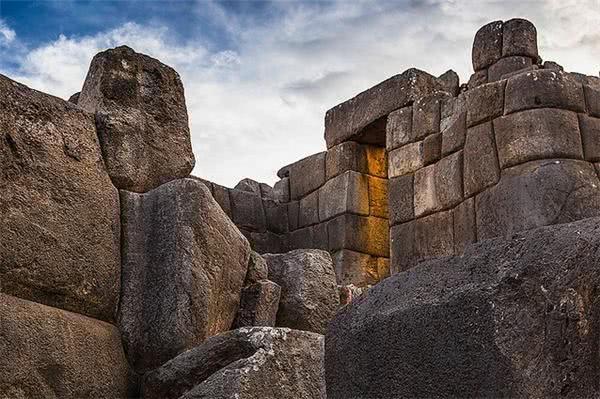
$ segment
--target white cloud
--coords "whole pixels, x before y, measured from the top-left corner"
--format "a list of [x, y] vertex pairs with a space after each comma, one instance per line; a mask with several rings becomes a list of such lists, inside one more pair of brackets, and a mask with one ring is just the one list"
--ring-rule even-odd
[[0, 19], [0, 46], [6, 46], [11, 44], [15, 40], [16, 36], [16, 35], [15, 31], [10, 28], [4, 21]]
[[429, 0], [408, 2], [340, 1], [336, 3], [310, 3], [280, 2], [273, 5], [276, 17], [264, 20], [232, 14], [213, 2], [201, 2], [198, 18], [209, 15], [213, 23], [222, 23], [236, 48], [222, 48], [212, 51], [199, 39], [177, 44], [166, 27], [130, 24], [89, 37], [63, 37], [29, 52], [23, 60], [20, 73], [13, 77], [34, 87], [65, 98], [80, 89], [92, 56], [100, 50], [125, 44], [159, 59], [179, 70], [184, 82], [193, 142], [197, 160], [196, 174], [230, 186], [245, 176], [273, 183], [277, 168], [309, 154], [324, 150], [323, 117], [327, 109], [390, 76], [414, 66], [438, 75], [452, 67], [466, 82], [471, 71], [470, 54], [473, 35], [480, 26], [492, 20], [524, 17], [533, 21], [538, 28], [541, 56], [563, 64], [567, 69], [597, 75], [600, 44], [596, 23], [600, 18], [600, 0], [570, 2], [563, 0], [534, 1], [530, 2], [486, 1], [474, 2]]

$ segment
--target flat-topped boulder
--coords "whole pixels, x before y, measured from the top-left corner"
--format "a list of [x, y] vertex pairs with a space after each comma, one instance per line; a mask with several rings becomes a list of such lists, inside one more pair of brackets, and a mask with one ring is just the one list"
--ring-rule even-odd
[[108, 321], [113, 321], [118, 301], [120, 281], [119, 206], [118, 193], [104, 168], [93, 117], [70, 102], [36, 91], [0, 75], [0, 234], [0, 292]]
[[183, 86], [179, 75], [175, 70], [148, 56], [137, 53], [126, 45], [98, 53], [93, 59], [77, 104], [87, 111], [96, 113], [96, 123], [106, 166], [116, 188], [137, 192], [145, 192], [174, 179], [188, 176], [196, 162], [192, 151]]
[[343, 142], [351, 140], [369, 144], [385, 145], [386, 117], [390, 112], [410, 104], [419, 98], [432, 93], [446, 90], [447, 84], [426, 72], [413, 68], [390, 78], [327, 111], [325, 118], [325, 138], [328, 149]]

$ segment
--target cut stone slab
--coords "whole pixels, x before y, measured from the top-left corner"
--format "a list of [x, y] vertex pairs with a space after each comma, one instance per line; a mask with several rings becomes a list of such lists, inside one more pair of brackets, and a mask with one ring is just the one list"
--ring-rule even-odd
[[590, 117], [584, 114], [579, 114], [579, 123], [585, 159], [592, 162], [596, 162], [600, 161], [600, 118], [596, 118]]
[[121, 46], [97, 54], [93, 59], [78, 101], [78, 106], [96, 115], [96, 123], [105, 163], [114, 185], [118, 188], [136, 192], [145, 192], [171, 180], [188, 176], [196, 163], [192, 150], [183, 85], [177, 72], [153, 58], [137, 53], [129, 47]]
[[327, 111], [325, 118], [325, 138], [328, 149], [340, 143], [351, 140], [369, 144], [385, 145], [386, 116], [392, 111], [406, 106], [419, 98], [431, 93], [444, 90], [443, 84], [435, 77], [425, 72], [413, 68], [391, 78], [359, 94], [355, 97]]
[[472, 198], [467, 199], [453, 209], [453, 225], [454, 247], [454, 254], [458, 255], [462, 254], [467, 246], [477, 241], [476, 231], [475, 208], [475, 201], [473, 196]]
[[423, 141], [420, 141], [406, 145], [390, 152], [388, 156], [388, 177], [392, 178], [408, 174], [413, 173], [424, 166], [424, 154]]
[[247, 178], [245, 178], [240, 181], [237, 184], [237, 185], [233, 188], [238, 190], [245, 191], [256, 194], [256, 195], [261, 196], [261, 190], [260, 183], [254, 180]]
[[434, 178], [435, 192], [437, 200], [441, 209], [447, 209], [453, 207], [461, 202], [463, 198], [463, 155], [461, 150], [441, 159], [435, 166], [434, 171]]
[[472, 62], [474, 71], [479, 71], [486, 68], [499, 60], [502, 56], [502, 49], [503, 21], [494, 21], [483, 26], [476, 32], [472, 49]]
[[259, 193], [243, 190], [233, 189], [229, 191], [233, 222], [241, 228], [247, 229], [251, 231], [255, 231], [262, 232], [266, 231], [266, 217], [261, 198]]
[[121, 343], [120, 333], [116, 327], [110, 324], [74, 313], [7, 295], [0, 293], [0, 355], [0, 396], [4, 398], [54, 398], [77, 399], [87, 397], [111, 399], [127, 397], [129, 369]]
[[230, 194], [230, 189], [223, 186], [217, 184], [213, 184], [213, 196], [215, 200], [219, 205], [223, 211], [227, 214], [227, 216], [231, 218], [233, 217], [232, 210]]
[[290, 188], [290, 195], [292, 200], [297, 200], [316, 190], [325, 183], [325, 166], [326, 152], [321, 152], [305, 158], [289, 166]]
[[464, 147], [466, 134], [467, 129], [466, 124], [466, 111], [458, 111], [454, 119], [445, 130], [442, 131], [442, 142], [441, 153], [443, 157]]
[[119, 197], [105, 169], [92, 115], [87, 114], [73, 104], [31, 89], [0, 75], [0, 109], [0, 220], [0, 292], [111, 322], [115, 320], [120, 288], [120, 242]]
[[507, 80], [506, 90], [504, 114], [508, 114], [522, 110], [538, 108], [556, 108], [569, 110], [577, 112], [584, 112], [585, 106], [583, 88], [582, 84], [568, 74], [564, 72], [553, 70], [546, 70], [542, 69], [526, 73], [519, 74]]
[[262, 199], [266, 220], [266, 229], [271, 232], [279, 234], [283, 234], [287, 232], [289, 223], [288, 218], [288, 208], [286, 203], [281, 203], [281, 202], [269, 199]]
[[325, 399], [326, 395], [323, 364], [324, 360], [323, 335], [283, 328], [255, 327], [237, 329], [209, 339], [204, 344], [182, 354], [156, 370], [146, 375], [143, 384], [143, 395], [145, 399], [177, 399], [181, 398], [240, 399]]
[[408, 106], [392, 112], [388, 115], [386, 129], [386, 149], [388, 152], [414, 141], [414, 137], [412, 133], [412, 106]]
[[479, 240], [500, 236], [508, 237], [517, 232], [542, 226], [569, 222], [600, 215], [600, 183], [591, 163], [573, 160], [540, 160], [530, 162], [504, 170], [501, 178], [497, 185], [485, 191], [476, 197], [477, 233]]
[[300, 200], [299, 215], [298, 221], [299, 227], [303, 227], [319, 223], [319, 203], [320, 191], [314, 191], [306, 196]]
[[438, 212], [416, 220], [414, 228], [415, 232], [414, 254], [416, 262], [436, 257], [449, 256], [454, 254], [454, 245], [453, 218], [452, 211], [445, 211], [443, 212]]
[[129, 361], [138, 373], [155, 368], [184, 351], [197, 345], [208, 337], [230, 329], [238, 310], [241, 289], [247, 274], [250, 250], [249, 243], [213, 199], [204, 184], [192, 179], [178, 179], [165, 184], [143, 195], [121, 190], [123, 244], [123, 285], [119, 318], [119, 324]]
[[318, 201], [319, 207], [319, 217], [321, 221], [328, 220], [338, 215], [345, 213], [350, 213], [368, 216], [370, 208], [369, 205], [369, 177], [360, 173], [348, 171], [328, 181], [318, 192], [319, 197]]
[[506, 81], [499, 81], [478, 86], [478, 87], [467, 91], [465, 94], [467, 114], [467, 127], [471, 127], [478, 124], [491, 120], [503, 114], [504, 106], [504, 96]]
[[290, 195], [289, 178], [283, 178], [275, 183], [273, 187], [273, 195], [275, 200], [284, 203], [290, 202]]
[[343, 214], [329, 221], [328, 225], [328, 240], [329, 250], [333, 252], [337, 250], [348, 249], [380, 257], [389, 257], [389, 228], [387, 219], [370, 216], [369, 217], [350, 214]]
[[475, 88], [481, 85], [488, 83], [488, 70], [486, 69], [482, 69], [484, 70], [477, 71], [473, 73], [470, 77], [468, 82], [467, 85], [468, 90], [467, 91]]
[[597, 392], [597, 344], [599, 312], [597, 293], [600, 289], [598, 250], [600, 246], [600, 220], [595, 219], [542, 228], [517, 234], [512, 240], [488, 240], [470, 247], [465, 255], [421, 263], [415, 269], [394, 275], [371, 288], [367, 295], [341, 308], [329, 327], [326, 336], [326, 378], [328, 399], [368, 398], [485, 397], [594, 397]]
[[516, 56], [509, 56], [501, 59], [488, 68], [488, 82], [494, 82], [503, 79], [506, 75], [532, 67], [533, 62], [530, 57]]
[[440, 210], [441, 208], [436, 190], [435, 179], [435, 173], [436, 165], [431, 165], [417, 171], [414, 176], [414, 208], [415, 216], [418, 217]]
[[424, 165], [429, 165], [438, 161], [441, 157], [442, 137], [443, 136], [439, 133], [427, 136], [423, 141], [423, 155]]
[[414, 266], [416, 262], [415, 245], [415, 221], [409, 221], [409, 222], [393, 226], [390, 229], [390, 272], [392, 275], [409, 269]]
[[389, 189], [388, 193], [389, 211], [389, 221], [390, 225], [394, 225], [408, 221], [415, 218], [414, 209], [414, 177], [412, 174], [390, 179], [388, 180]]
[[413, 110], [412, 114], [413, 118], [412, 125], [412, 134], [416, 140], [421, 140], [432, 134], [440, 133], [440, 119], [441, 103], [449, 94], [441, 92], [429, 95], [420, 98], [415, 101], [413, 105]]
[[524, 19], [516, 18], [504, 22], [503, 27], [502, 50], [502, 57], [515, 56], [526, 56], [536, 60], [538, 59], [537, 34], [536, 27], [529, 21]]
[[587, 108], [589, 115], [595, 117], [600, 118], [600, 88], [595, 88], [589, 85], [584, 85], [585, 100], [586, 102]]
[[276, 319], [280, 298], [281, 288], [278, 284], [268, 280], [262, 280], [243, 288], [241, 295], [240, 306], [235, 323], [236, 328], [252, 326], [260, 326], [275, 327]]
[[467, 198], [482, 191], [486, 188], [496, 183], [500, 177], [500, 171], [495, 143], [494, 133], [491, 121], [468, 129], [463, 155], [464, 159], [464, 197]]
[[330, 254], [322, 250], [305, 250], [301, 249], [282, 254], [264, 254], [269, 270], [269, 279], [281, 286], [281, 296], [277, 318], [277, 326], [321, 333], [325, 332], [328, 323], [334, 315], [339, 305], [339, 299], [334, 268]]
[[456, 97], [459, 93], [460, 81], [458, 74], [453, 70], [449, 70], [444, 73], [438, 77], [444, 88], [444, 91], [448, 93], [452, 96]]
[[568, 158], [583, 159], [581, 139], [577, 114], [566, 110], [550, 109], [534, 109], [509, 115], [496, 119], [493, 124], [498, 152], [500, 167], [504, 168], [535, 159]]
[[252, 249], [260, 254], [269, 253], [279, 253], [286, 250], [287, 245], [286, 242], [286, 236], [277, 234], [269, 231], [264, 232], [246, 231], [241, 230], [248, 240]]

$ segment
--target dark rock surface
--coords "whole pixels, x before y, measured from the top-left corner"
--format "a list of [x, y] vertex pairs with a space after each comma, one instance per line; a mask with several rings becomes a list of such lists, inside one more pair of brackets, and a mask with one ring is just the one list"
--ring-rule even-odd
[[268, 280], [262, 280], [244, 288], [241, 293], [240, 305], [235, 323], [235, 327], [261, 326], [274, 327], [276, 323], [277, 312], [278, 310], [281, 292], [281, 287], [277, 284]]
[[119, 211], [119, 197], [104, 167], [92, 116], [66, 101], [35, 91], [0, 75], [0, 178], [0, 291], [8, 294], [108, 321], [114, 320], [120, 286]]
[[183, 85], [177, 72], [153, 58], [137, 53], [129, 47], [122, 46], [97, 54], [93, 59], [78, 101], [80, 107], [90, 112], [95, 112], [99, 138], [108, 172], [117, 188], [137, 192], [145, 192], [173, 179], [189, 176], [196, 160], [192, 152]]
[[137, 371], [144, 371], [157, 367], [178, 354], [201, 343], [207, 337], [230, 329], [238, 310], [240, 294], [247, 272], [250, 248], [247, 241], [224, 213], [201, 182], [193, 179], [177, 179], [144, 194], [121, 191], [123, 236], [123, 282], [119, 322], [129, 361]]
[[128, 385], [128, 365], [122, 348], [119, 330], [113, 325], [77, 314], [0, 293], [0, 378], [0, 397], [8, 399], [47, 398], [65, 399], [98, 398], [113, 399], [126, 397]]
[[176, 357], [158, 369], [147, 374], [144, 379], [143, 388], [144, 399], [173, 399], [177, 398], [230, 399], [326, 399], [323, 363], [323, 337], [318, 334], [281, 328], [256, 327], [238, 329], [210, 338], [203, 344]]
[[326, 336], [326, 364], [327, 394], [329, 399], [429, 397], [560, 397], [585, 398], [597, 396], [600, 378], [598, 367], [598, 337], [600, 333], [600, 276], [598, 272], [600, 251], [600, 218], [542, 228], [514, 235], [511, 240], [498, 239], [485, 241], [468, 248], [465, 256], [439, 259], [420, 264], [415, 268], [388, 278], [342, 309], [331, 323]]
[[324, 333], [328, 323], [334, 315], [339, 305], [339, 299], [334, 268], [330, 254], [321, 250], [296, 250], [283, 254], [263, 254], [269, 269], [269, 279], [281, 286], [281, 296], [277, 320], [277, 326], [309, 331]]

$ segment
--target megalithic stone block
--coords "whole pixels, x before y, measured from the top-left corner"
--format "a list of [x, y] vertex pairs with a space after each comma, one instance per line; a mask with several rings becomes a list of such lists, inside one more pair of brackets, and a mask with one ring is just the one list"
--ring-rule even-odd
[[319, 190], [318, 194], [319, 216], [321, 221], [328, 220], [338, 215], [345, 213], [350, 213], [369, 216], [369, 177], [358, 172], [348, 171], [330, 180]]
[[527, 57], [519, 56], [512, 56], [508, 57], [505, 57], [501, 59], [488, 68], [488, 82], [494, 82], [500, 80], [506, 75], [518, 71], [523, 70], [529, 67], [532, 67], [533, 62], [531, 58]]
[[508, 237], [517, 232], [542, 226], [568, 222], [600, 215], [600, 182], [592, 164], [582, 161], [560, 159], [562, 160], [541, 160], [529, 162], [504, 170], [501, 178], [497, 185], [488, 189], [476, 197], [477, 236], [478, 240], [501, 236]]
[[535, 60], [539, 57], [537, 43], [537, 32], [535, 26], [529, 21], [524, 19], [516, 18], [504, 22], [503, 26], [502, 49], [502, 57], [515, 56], [526, 56]]
[[0, 294], [0, 354], [0, 395], [5, 398], [63, 398], [67, 399], [92, 398], [112, 399], [129, 397], [128, 388], [129, 367], [124, 353], [118, 328], [111, 324], [70, 312], [3, 294]]
[[551, 70], [539, 70], [530, 72], [519, 74], [508, 79], [506, 86], [504, 114], [508, 114], [522, 110], [538, 108], [557, 108], [569, 110], [577, 112], [585, 112], [585, 106], [583, 85], [569, 74], [561, 71]]
[[520, 112], [496, 119], [493, 124], [495, 133], [500, 167], [504, 168], [535, 159], [568, 158], [583, 159], [581, 138], [577, 114], [566, 110], [548, 109], [534, 109]]
[[408, 105], [419, 98], [431, 93], [444, 90], [444, 85], [435, 77], [425, 72], [413, 68], [391, 78], [359, 94], [355, 97], [327, 111], [325, 118], [325, 138], [328, 149], [342, 142], [351, 140], [371, 144], [385, 145], [386, 116], [391, 112], [397, 109]]
[[386, 129], [386, 149], [388, 152], [400, 147], [415, 140], [415, 138], [412, 133], [412, 106], [408, 106], [392, 112], [388, 115]]
[[182, 82], [177, 72], [153, 58], [137, 53], [129, 47], [123, 46], [98, 53], [93, 59], [77, 104], [87, 111], [96, 113], [96, 121], [105, 164], [116, 188], [137, 192], [145, 192], [174, 179], [188, 176], [195, 164], [195, 159], [192, 151], [187, 113]]
[[265, 212], [262, 201], [259, 194], [249, 191], [233, 189], [230, 192], [230, 196], [233, 220], [236, 225], [242, 228], [254, 231], [262, 232], [266, 231], [266, 219]]
[[248, 242], [212, 198], [203, 183], [190, 179], [177, 179], [144, 194], [121, 191], [122, 210], [123, 254], [122, 290], [119, 323], [129, 360], [137, 372], [143, 372], [157, 367], [178, 354], [197, 345], [210, 336], [230, 329], [238, 309], [241, 289], [247, 273], [250, 248]]
[[269, 271], [269, 279], [281, 286], [281, 295], [279, 309], [277, 316], [277, 326], [321, 333], [325, 332], [328, 323], [335, 314], [339, 305], [339, 298], [334, 268], [330, 254], [322, 250], [307, 250], [299, 249], [283, 254], [268, 254], [264, 255]]
[[502, 21], [494, 21], [480, 28], [476, 33], [473, 44], [472, 51], [472, 58], [473, 70], [478, 71], [483, 70], [497, 61], [502, 57], [502, 45], [503, 23]]
[[468, 129], [463, 153], [464, 161], [464, 197], [469, 197], [480, 192], [486, 188], [496, 183], [500, 177], [500, 171], [495, 143], [493, 127], [491, 122], [487, 122]]
[[0, 75], [0, 221], [0, 291], [11, 295], [79, 313], [106, 321], [114, 321], [120, 287], [119, 197], [104, 167], [92, 116], [70, 103], [28, 88]]
[[314, 191], [325, 183], [325, 166], [326, 152], [321, 152], [307, 157], [289, 166], [290, 190], [290, 196], [292, 200], [298, 200], [310, 193]]
[[467, 116], [467, 127], [471, 127], [478, 124], [488, 121], [503, 114], [504, 106], [504, 97], [506, 81], [500, 81], [481, 85], [465, 93]]
[[344, 214], [334, 218], [328, 222], [329, 251], [334, 251], [344, 249], [348, 249], [364, 253], [381, 257], [389, 257], [389, 228], [387, 219], [370, 216], [369, 217], [350, 214]]

